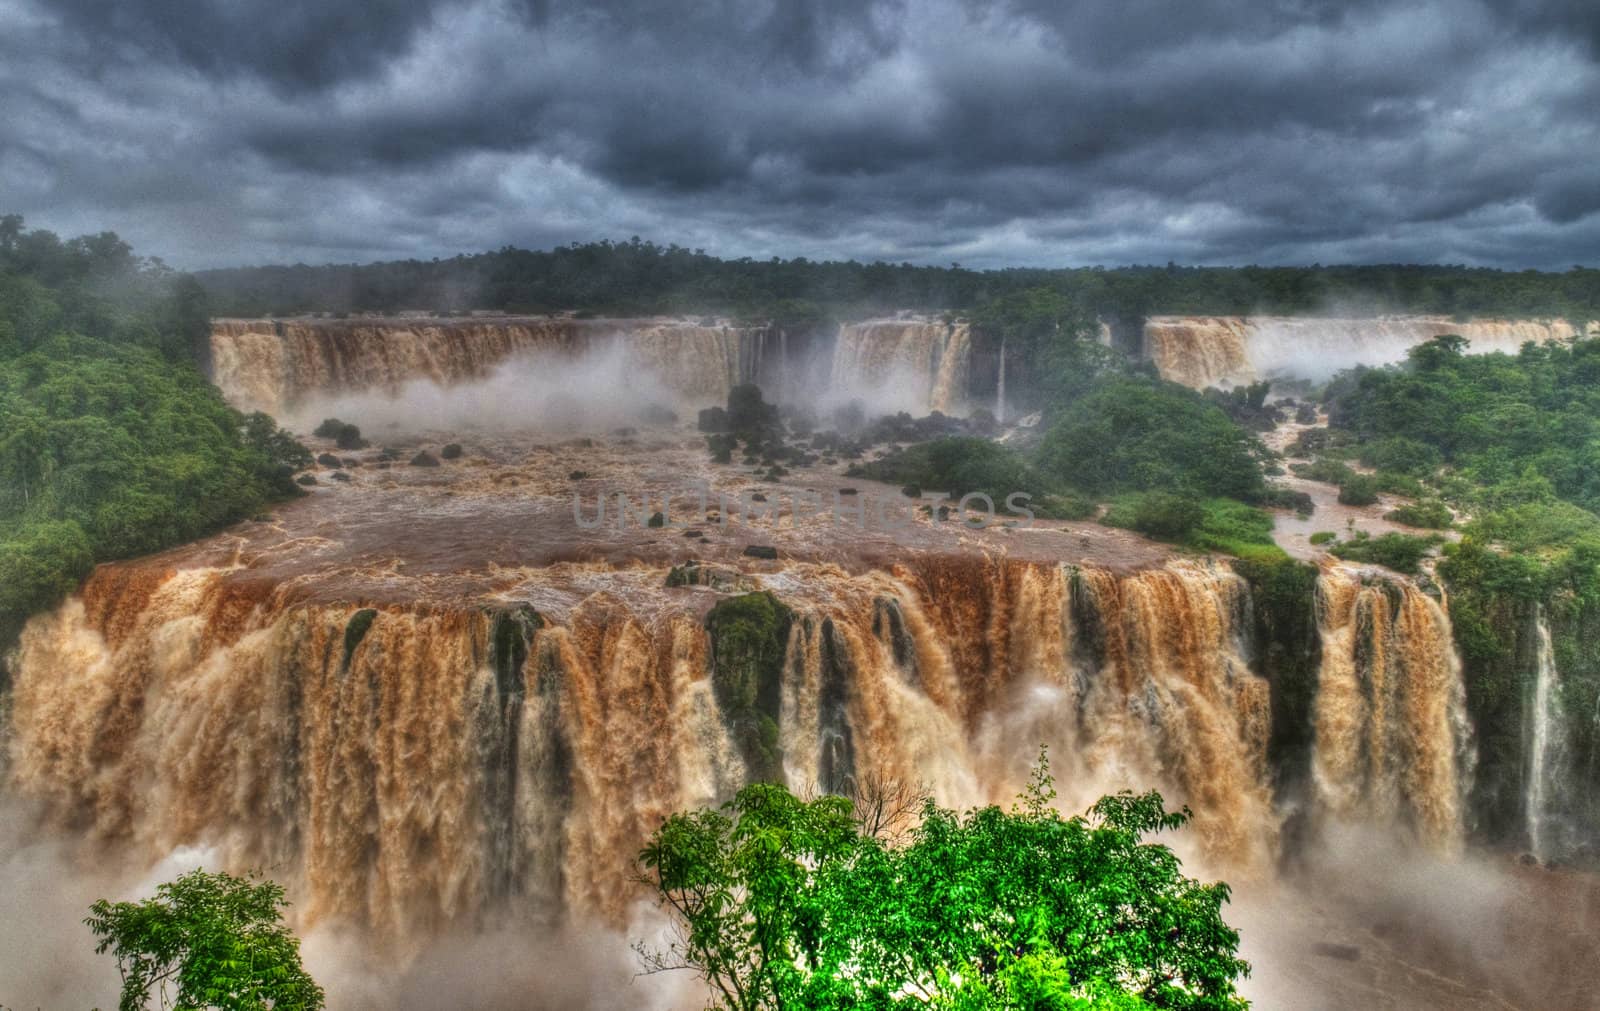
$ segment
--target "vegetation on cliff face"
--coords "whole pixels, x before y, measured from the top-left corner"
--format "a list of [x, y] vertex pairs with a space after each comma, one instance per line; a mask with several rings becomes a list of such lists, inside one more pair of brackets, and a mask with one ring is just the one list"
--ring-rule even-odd
[[663, 824], [640, 855], [647, 879], [679, 929], [679, 940], [665, 951], [639, 946], [647, 971], [690, 970], [708, 982], [714, 1007], [738, 1011], [772, 1008], [1070, 1009], [1074, 1011], [1246, 1008], [1234, 985], [1250, 968], [1236, 956], [1240, 936], [1221, 917], [1230, 889], [1189, 879], [1170, 848], [1145, 841], [1147, 836], [1184, 825], [1187, 813], [1166, 811], [1159, 794], [1104, 796], [1085, 816], [1065, 817], [1052, 808], [1054, 790], [1043, 759], [1014, 810], [991, 807], [958, 813], [927, 802], [919, 823], [897, 842], [862, 833], [858, 811], [842, 796], [803, 801], [774, 783], [747, 786], [724, 809], [677, 813]]
[[198, 537], [259, 510], [265, 502], [294, 493], [292, 470], [310, 463], [306, 451], [265, 414], [243, 415], [228, 406], [191, 361], [197, 334], [210, 334], [205, 311], [191, 284], [132, 256], [125, 244], [109, 233], [63, 243], [47, 232], [19, 230], [0, 244], [0, 655], [8, 648], [25, 617], [68, 594], [94, 562], [151, 552]]
[[788, 608], [769, 592], [757, 592], [721, 599], [707, 616], [706, 625], [710, 636], [712, 685], [718, 707], [742, 756], [751, 781], [782, 782], [783, 774], [778, 729], [780, 683], [792, 616]]

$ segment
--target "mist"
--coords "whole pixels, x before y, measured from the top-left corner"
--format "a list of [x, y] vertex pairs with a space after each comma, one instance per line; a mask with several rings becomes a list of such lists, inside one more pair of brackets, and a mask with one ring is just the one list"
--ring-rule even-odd
[[534, 431], [562, 432], [597, 431], [642, 424], [665, 409], [680, 413], [692, 407], [650, 372], [638, 368], [623, 341], [604, 342], [576, 356], [549, 352], [517, 356], [500, 365], [486, 379], [448, 386], [429, 380], [414, 380], [395, 390], [370, 390], [306, 397], [280, 419], [295, 431], [310, 432], [325, 418], [336, 417], [359, 426], [374, 441], [386, 436], [451, 431], [497, 434]]
[[[446, 1006], [491, 1011], [556, 1011], [629, 1007], [649, 1011], [683, 1011], [700, 1006], [698, 982], [690, 972], [639, 976], [640, 962], [630, 942], [665, 943], [665, 921], [651, 906], [638, 904], [625, 931], [573, 926], [459, 932], [426, 941], [407, 955], [359, 930], [321, 924], [303, 932], [302, 955], [307, 969], [325, 990], [333, 1011], [428, 1011]], [[114, 858], [108, 850], [37, 828], [36, 814], [20, 801], [0, 797], [0, 1008], [55, 1010], [116, 1007], [121, 984], [113, 955], [95, 955], [96, 940], [83, 921], [95, 900], [134, 901], [152, 897], [158, 885], [197, 868], [221, 870], [211, 849], [182, 847], [153, 864]], [[291, 893], [287, 920], [296, 927]]]

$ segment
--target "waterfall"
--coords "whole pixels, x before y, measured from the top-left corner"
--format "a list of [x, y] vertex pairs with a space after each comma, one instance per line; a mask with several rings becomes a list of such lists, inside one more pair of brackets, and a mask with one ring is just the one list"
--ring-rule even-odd
[[1403, 360], [1408, 349], [1441, 334], [1455, 333], [1469, 339], [1468, 353], [1505, 352], [1515, 354], [1524, 342], [1564, 341], [1584, 331], [1563, 319], [1477, 319], [1460, 322], [1444, 316], [1390, 316], [1363, 318], [1296, 316], [1200, 317], [1152, 316], [1145, 321], [1145, 352], [1164, 378], [1197, 388], [1284, 377], [1325, 380], [1339, 370], [1359, 365], [1375, 366]]
[[776, 399], [781, 403], [789, 400], [792, 396], [790, 384], [790, 368], [787, 330], [780, 327], [778, 331], [779, 343], [779, 368]]
[[[179, 568], [154, 560], [103, 565], [68, 603], [29, 622], [19, 649], [8, 750], [9, 787], [39, 802], [52, 822], [106, 846], [157, 858], [185, 845], [209, 845], [226, 868], [272, 867], [294, 896], [301, 920], [364, 923], [380, 936], [403, 938], [472, 923], [491, 909], [542, 920], [568, 913], [617, 922], [636, 897], [629, 873], [640, 845], [667, 812], [728, 799], [747, 772], [710, 688], [708, 633], [696, 605], [660, 589], [666, 571], [584, 572], [584, 593], [554, 598], [536, 582], [483, 598], [334, 602], [337, 572], [322, 590], [301, 579], [271, 585], [246, 568]], [[1209, 858], [1245, 877], [1270, 870], [1278, 836], [1266, 759], [1269, 685], [1249, 669], [1248, 587], [1225, 567], [1187, 562], [1126, 574], [999, 559], [921, 558], [889, 573], [800, 564], [763, 578], [794, 610], [775, 723], [789, 785], [836, 788], [861, 775], [927, 784], [946, 805], [1011, 801], [1041, 743], [1050, 744], [1065, 801], [1078, 810], [1109, 789], [1158, 787], [1195, 810], [1196, 835]], [[534, 611], [518, 594], [565, 602]]]
[[1003, 424], [1006, 419], [1006, 339], [1002, 337], [999, 352], [996, 409], [996, 421]]
[[1336, 817], [1406, 825], [1429, 847], [1446, 852], [1458, 850], [1462, 841], [1462, 810], [1471, 772], [1470, 737], [1460, 665], [1445, 608], [1411, 584], [1329, 566], [1317, 580], [1318, 621], [1322, 642], [1322, 663], [1313, 715], [1315, 738], [1313, 776], [1321, 810]]
[[949, 323], [920, 320], [877, 320], [841, 325], [835, 345], [830, 384], [836, 393], [864, 398], [883, 411], [903, 410], [919, 414], [935, 409], [949, 414], [961, 409], [970, 367], [971, 349], [970, 329], [966, 323]]
[[422, 380], [448, 386], [484, 378], [510, 359], [540, 354], [569, 358], [621, 344], [629, 366], [657, 377], [665, 388], [691, 406], [724, 402], [731, 386], [760, 375], [761, 331], [680, 321], [505, 317], [455, 320], [411, 319], [292, 320], [288, 321], [218, 320], [213, 323], [211, 342], [214, 380], [231, 403], [242, 409], [283, 413], [309, 397], [371, 390], [397, 392], [405, 383]]
[[1548, 621], [1541, 607], [1536, 620], [1536, 672], [1531, 710], [1532, 735], [1526, 789], [1527, 830], [1533, 855], [1542, 861], [1550, 858], [1556, 850], [1551, 837], [1562, 784], [1561, 779], [1566, 743], [1560, 694], [1560, 683]]

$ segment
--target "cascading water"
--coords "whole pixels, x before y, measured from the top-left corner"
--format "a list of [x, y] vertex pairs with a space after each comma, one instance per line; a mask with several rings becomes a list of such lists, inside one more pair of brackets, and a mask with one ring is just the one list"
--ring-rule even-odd
[[353, 320], [215, 321], [211, 337], [214, 380], [231, 402], [243, 409], [281, 413], [313, 395], [345, 394], [367, 390], [395, 392], [408, 382], [427, 381], [445, 387], [483, 378], [511, 359], [534, 354], [569, 358], [620, 344], [630, 367], [656, 376], [668, 391], [693, 404], [721, 403], [732, 386], [759, 374], [760, 329], [664, 320], [592, 320], [509, 317], [453, 320], [411, 319]]
[[962, 406], [970, 364], [971, 346], [969, 325], [962, 322], [947, 323], [922, 320], [879, 320], [841, 325], [834, 349], [831, 384], [834, 390], [861, 397], [890, 409], [921, 413], [930, 409], [952, 414]]
[[1325, 380], [1339, 370], [1357, 365], [1375, 366], [1403, 360], [1408, 349], [1441, 334], [1457, 334], [1469, 339], [1469, 353], [1498, 351], [1515, 353], [1523, 343], [1569, 339], [1582, 331], [1563, 319], [1529, 320], [1478, 319], [1459, 322], [1448, 317], [1402, 316], [1359, 318], [1252, 316], [1246, 317], [1151, 316], [1144, 326], [1145, 353], [1164, 378], [1196, 388], [1283, 377]]
[[1332, 566], [1322, 572], [1317, 585], [1318, 622], [1322, 641], [1322, 662], [1313, 716], [1315, 737], [1313, 776], [1321, 809], [1336, 818], [1403, 822], [1430, 847], [1446, 852], [1458, 850], [1462, 841], [1462, 805], [1471, 772], [1469, 734], [1460, 664], [1453, 645], [1448, 618], [1441, 605], [1408, 582], [1369, 578]]
[[[20, 649], [9, 756], [12, 787], [43, 802], [53, 820], [110, 845], [158, 856], [184, 845], [208, 844], [232, 868], [269, 867], [292, 888], [305, 921], [357, 922], [397, 938], [473, 924], [507, 906], [541, 918], [565, 912], [617, 920], [633, 897], [628, 870], [643, 839], [668, 812], [728, 798], [747, 774], [710, 686], [708, 634], [693, 605], [700, 591], [654, 591], [667, 605], [640, 609], [640, 579], [661, 587], [665, 572], [585, 576], [602, 588], [552, 606], [548, 592], [511, 583], [484, 601], [335, 604], [293, 582], [266, 586], [248, 569], [130, 563], [98, 569], [77, 598], [29, 624]], [[1225, 567], [1185, 563], [1123, 575], [1042, 563], [932, 558], [885, 573], [799, 565], [753, 581], [781, 593], [794, 611], [782, 673], [778, 733], [790, 785], [837, 789], [860, 775], [925, 783], [948, 805], [1011, 800], [1041, 742], [1051, 745], [1066, 798], [1079, 808], [1109, 788], [1158, 786], [1195, 809], [1198, 835], [1208, 858], [1247, 877], [1270, 868], [1278, 834], [1266, 763], [1269, 685], [1249, 670], [1248, 588]]]
[[1531, 737], [1525, 799], [1528, 838], [1532, 854], [1541, 860], [1547, 860], [1556, 853], [1556, 809], [1562, 793], [1562, 774], [1566, 745], [1559, 677], [1549, 624], [1541, 608], [1536, 619], [1536, 669], [1531, 712]]
[[999, 349], [996, 406], [996, 421], [1003, 424], [1006, 419], [1006, 341], [1003, 337]]

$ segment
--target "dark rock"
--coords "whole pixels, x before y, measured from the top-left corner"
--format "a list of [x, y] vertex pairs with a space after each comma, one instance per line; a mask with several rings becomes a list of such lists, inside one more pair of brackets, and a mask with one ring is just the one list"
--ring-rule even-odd
[[360, 430], [357, 426], [346, 424], [341, 427], [335, 436], [336, 445], [341, 449], [349, 450], [366, 448], [369, 444], [362, 438]]
[[699, 431], [711, 433], [720, 433], [729, 431], [729, 423], [727, 411], [718, 405], [702, 409], [698, 412], [697, 425]]
[[747, 545], [743, 551], [743, 555], [755, 558], [769, 560], [776, 560], [778, 556], [778, 552], [776, 547], [767, 545]]
[[640, 412], [639, 418], [642, 423], [649, 426], [662, 427], [673, 425], [677, 423], [678, 419], [676, 412], [662, 405], [652, 403], [644, 407]]
[[586, 479], [590, 476], [588, 472], [581, 470], [575, 470], [569, 473], [569, 480], [582, 480]]
[[457, 443], [451, 443], [442, 447], [440, 455], [444, 460], [452, 460], [459, 459], [463, 454], [463, 447]]
[[302, 475], [297, 479], [297, 483], [304, 486], [313, 486], [319, 483], [314, 475], [308, 473]]
[[612, 435], [618, 437], [631, 437], [637, 435], [637, 429], [632, 427], [621, 427], [612, 430]]
[[769, 501], [764, 493], [756, 492], [751, 495], [751, 501], [764, 503]]
[[851, 487], [839, 488], [837, 493], [841, 496], [854, 496], [858, 494], [858, 489]]
[[692, 529], [685, 530], [683, 536], [696, 539], [705, 537], [703, 531]]
[[651, 528], [662, 528], [665, 524], [665, 517], [663, 513], [658, 511], [651, 515], [646, 525]]
[[913, 484], [908, 484], [901, 489], [903, 495], [912, 498], [920, 498], [922, 494], [922, 490], [919, 485]]
[[361, 467], [361, 462], [354, 458], [345, 458], [341, 461], [344, 468], [351, 469], [355, 469]]
[[335, 470], [330, 475], [331, 479], [340, 482], [350, 482], [352, 479], [348, 473], [342, 470]]
[[1343, 961], [1358, 961], [1361, 953], [1359, 947], [1352, 945], [1323, 942], [1313, 943], [1311, 950], [1315, 954]]
[[410, 460], [410, 466], [417, 467], [436, 467], [440, 466], [440, 461], [431, 454], [426, 451], [421, 451]]
[[260, 523], [264, 523], [271, 522], [272, 518], [270, 514], [263, 513], [261, 514], [257, 514], [252, 517], [252, 521]]
[[337, 468], [341, 466], [341, 460], [337, 457], [328, 453], [324, 453], [316, 456], [316, 461], [320, 466], [332, 468]]

